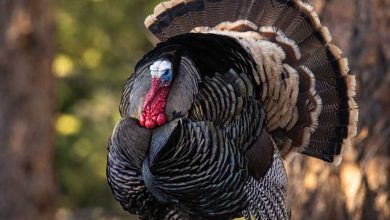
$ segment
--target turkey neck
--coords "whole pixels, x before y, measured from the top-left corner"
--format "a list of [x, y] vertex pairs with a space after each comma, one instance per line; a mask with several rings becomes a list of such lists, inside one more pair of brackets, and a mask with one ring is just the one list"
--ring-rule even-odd
[[169, 93], [169, 86], [160, 86], [160, 79], [156, 78], [153, 78], [151, 84], [151, 88], [148, 93], [145, 99], [144, 106], [144, 111], [141, 116], [140, 122], [142, 126], [145, 126], [149, 128], [153, 128], [157, 125], [161, 126], [167, 122], [165, 111], [168, 93]]
[[150, 117], [152, 117], [165, 112], [166, 102], [169, 90], [169, 86], [165, 86], [160, 88], [155, 92], [155, 95], [147, 102], [145, 102], [144, 108], [144, 112], [145, 116]]

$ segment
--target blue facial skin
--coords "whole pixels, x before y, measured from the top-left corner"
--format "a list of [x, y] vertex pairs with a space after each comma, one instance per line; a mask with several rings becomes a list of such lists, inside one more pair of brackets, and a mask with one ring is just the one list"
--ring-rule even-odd
[[168, 86], [170, 83], [172, 79], [172, 70], [169, 70], [169, 69], [165, 71], [161, 76], [161, 81], [160, 86]]

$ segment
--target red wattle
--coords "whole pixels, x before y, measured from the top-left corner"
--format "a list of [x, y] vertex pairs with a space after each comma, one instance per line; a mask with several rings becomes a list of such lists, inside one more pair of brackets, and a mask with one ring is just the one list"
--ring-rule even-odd
[[140, 124], [140, 125], [144, 127], [145, 125], [145, 117], [142, 113], [139, 120]]
[[[145, 98], [144, 105], [144, 109], [146, 109], [158, 91], [160, 82], [160, 79], [158, 78], [152, 78], [151, 83], [151, 87], [146, 97]], [[150, 109], [150, 106], [149, 107]]]
[[140, 115], [139, 120], [140, 125], [149, 129], [152, 129], [158, 126], [160, 126], [168, 122], [167, 117], [165, 113], [165, 109], [169, 90], [169, 86], [160, 86], [161, 79], [157, 78], [152, 78], [151, 87], [148, 93], [145, 98], [144, 105], [144, 109], [142, 114]]
[[149, 129], [152, 129], [156, 127], [156, 125], [154, 121], [149, 119], [149, 121], [148, 119], [145, 123], [145, 127]]
[[160, 113], [157, 118], [157, 120], [156, 120], [158, 125], [160, 126], [166, 123], [167, 121], [167, 117], [165, 113]]

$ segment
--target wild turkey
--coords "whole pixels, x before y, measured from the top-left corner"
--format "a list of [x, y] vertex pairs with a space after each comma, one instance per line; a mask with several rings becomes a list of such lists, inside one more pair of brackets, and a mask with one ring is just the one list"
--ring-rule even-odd
[[237, 217], [260, 219], [288, 219], [290, 211], [286, 202], [287, 179], [282, 159], [299, 152], [329, 162], [340, 164], [342, 151], [350, 144], [349, 138], [355, 135], [358, 110], [353, 98], [355, 94], [355, 77], [348, 74], [348, 60], [342, 57], [340, 49], [333, 45], [327, 28], [322, 26], [311, 6], [296, 0], [172, 0], [158, 4], [153, 14], [146, 18], [145, 25], [161, 42], [138, 62], [134, 72], [126, 82], [121, 99], [120, 110], [122, 118], [115, 128], [109, 141], [107, 173], [109, 184], [115, 197], [126, 210], [144, 219], [231, 219]]

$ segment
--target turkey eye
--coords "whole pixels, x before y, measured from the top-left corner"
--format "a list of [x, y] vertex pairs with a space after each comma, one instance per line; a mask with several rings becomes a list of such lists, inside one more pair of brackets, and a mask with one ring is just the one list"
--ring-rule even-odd
[[166, 70], [163, 75], [166, 75], [164, 76], [168, 75], [169, 71], [167, 70]]

